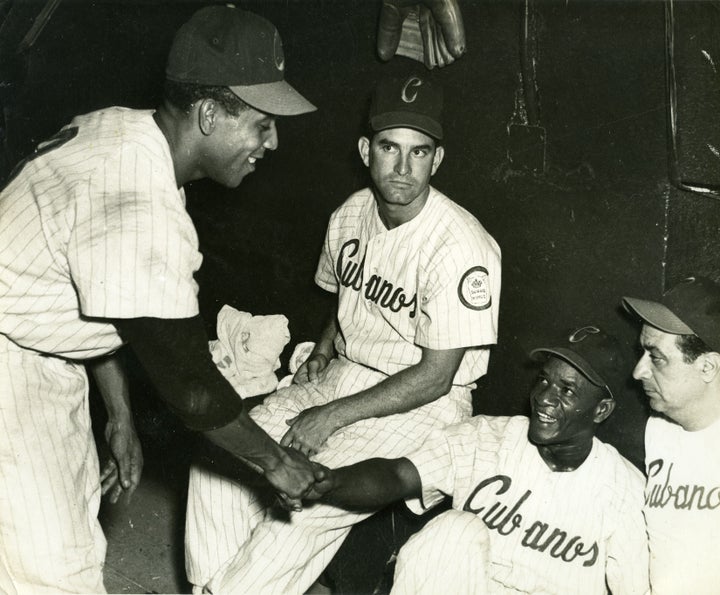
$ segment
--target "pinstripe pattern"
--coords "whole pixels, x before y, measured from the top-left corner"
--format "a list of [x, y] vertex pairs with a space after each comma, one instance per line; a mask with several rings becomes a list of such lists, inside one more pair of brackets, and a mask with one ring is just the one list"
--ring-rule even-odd
[[[469, 347], [454, 380], [456, 385], [470, 385], [487, 371], [489, 350], [477, 348], [496, 343], [498, 308], [500, 293], [500, 250], [495, 241], [474, 217], [432, 187], [426, 205], [414, 219], [392, 230], [385, 229], [378, 215], [372, 194], [367, 188], [351, 196], [331, 217], [315, 279], [318, 285], [329, 291], [338, 292], [344, 276], [348, 281], [360, 266], [362, 275], [355, 280], [354, 287], [339, 291], [338, 314], [342, 330], [335, 347], [350, 359], [391, 375], [419, 361], [422, 347], [439, 350], [460, 347]], [[487, 269], [492, 298], [490, 308], [475, 310], [463, 305], [457, 292], [463, 274], [476, 265]], [[412, 307], [402, 307], [396, 312], [366, 297], [383, 283], [374, 284], [373, 276], [393, 285], [393, 293], [400, 287], [409, 301], [416, 294], [415, 315]]]
[[152, 112], [113, 108], [78, 117], [28, 160], [0, 195], [0, 417], [6, 437], [0, 448], [0, 557], [20, 592], [101, 592], [105, 541], [96, 519], [100, 496], [97, 458], [87, 410], [87, 383], [84, 367], [53, 356], [77, 360], [107, 354], [122, 345], [114, 326], [100, 319], [148, 316], [172, 318], [194, 316], [198, 310], [194, 272], [200, 264], [196, 233], [184, 208], [184, 193], [176, 187], [172, 160], [165, 138], [152, 119]]
[[433, 519], [420, 531], [412, 536], [399, 552], [397, 560], [391, 595], [436, 595], [442, 593], [457, 595], [483, 595], [488, 593], [488, 579], [485, 571], [489, 563], [489, 532], [484, 523], [476, 516], [466, 512], [450, 510]]
[[119, 318], [145, 316], [176, 318], [197, 315], [197, 287], [192, 277], [201, 262], [195, 229], [184, 207], [184, 193], [176, 188], [171, 158], [164, 137], [152, 120], [152, 112], [114, 108], [77, 117], [71, 124], [79, 129], [77, 136], [61, 146], [28, 162], [0, 197], [0, 332], [24, 347], [74, 358], [98, 356], [121, 346], [114, 326], [80, 317]]
[[416, 500], [407, 502], [416, 513], [437, 503], [444, 494], [452, 495], [454, 509], [474, 512], [489, 527], [492, 591], [517, 591], [525, 593], [607, 593], [606, 582], [613, 593], [645, 594], [648, 588], [647, 569], [647, 543], [642, 512], [642, 475], [612, 447], [594, 439], [591, 453], [579, 468], [571, 472], [555, 472], [548, 468], [533, 445], [527, 440], [528, 420], [524, 417], [494, 417], [476, 416], [469, 421], [434, 432], [422, 448], [407, 456], [417, 468], [423, 483], [422, 505]]
[[[258, 515], [258, 510], [266, 511], [258, 500], [268, 496], [210, 473], [198, 473], [196, 468], [190, 479], [186, 539], [186, 551], [189, 579], [193, 584], [202, 585], [208, 581], [208, 571], [226, 562], [210, 583], [210, 587], [217, 593], [303, 593], [324, 569], [353, 525], [369, 515], [352, 513], [330, 506], [318, 504], [291, 515], [290, 521], [275, 517], [271, 508], [265, 515]], [[471, 410], [469, 391], [458, 387], [445, 397], [408, 413], [364, 420], [346, 427], [332, 435], [315, 460], [333, 468], [374, 456], [396, 457], [419, 446], [431, 430], [468, 417]], [[294, 385], [277, 392], [251, 411], [252, 418], [278, 441], [288, 428], [285, 421], [305, 409], [377, 384], [385, 375], [342, 359], [331, 361], [320, 384]], [[213, 534], [223, 523], [230, 524], [230, 530]], [[234, 555], [229, 560], [216, 557], [232, 551]], [[206, 482], [212, 482], [214, 489], [208, 492]], [[226, 546], [232, 539], [238, 539], [232, 548]], [[245, 543], [245, 537], [251, 530], [252, 538]]]
[[[100, 496], [98, 463], [90, 425], [87, 397], [87, 380], [82, 366], [20, 349], [0, 335], [0, 430], [4, 437], [0, 454], [0, 552], [18, 594], [104, 592], [101, 568], [105, 552], [105, 540], [97, 518]], [[76, 505], [79, 497], [87, 503], [82, 506]]]
[[[368, 189], [352, 195], [332, 216], [316, 275], [316, 284], [338, 294], [338, 311], [341, 330], [335, 343], [341, 358], [332, 361], [319, 384], [291, 386], [276, 393], [250, 414], [273, 437], [279, 441], [288, 428], [286, 421], [306, 409], [358, 392], [420, 361], [421, 348], [442, 349], [469, 347], [447, 396], [408, 413], [359, 421], [332, 434], [315, 460], [334, 468], [374, 456], [398, 457], [419, 446], [430, 430], [467, 417], [471, 412], [469, 388], [487, 370], [488, 350], [479, 348], [496, 342], [500, 275], [500, 253], [496, 243], [474, 217], [432, 188], [421, 214], [393, 230], [386, 230], [378, 217], [373, 197]], [[302, 593], [325, 568], [353, 524], [367, 517], [320, 504], [293, 514], [290, 523], [268, 517], [257, 524], [258, 493], [197, 467], [191, 469], [186, 532], [186, 566], [190, 582], [203, 586], [213, 577], [210, 586], [221, 593]], [[463, 275], [475, 265], [487, 268], [492, 303], [483, 309], [472, 309], [462, 304], [458, 288]], [[245, 536], [254, 527], [248, 541]]]

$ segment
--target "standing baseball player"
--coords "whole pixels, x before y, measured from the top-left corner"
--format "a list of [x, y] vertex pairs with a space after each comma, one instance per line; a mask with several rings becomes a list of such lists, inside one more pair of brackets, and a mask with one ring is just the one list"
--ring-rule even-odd
[[404, 497], [413, 511], [421, 513], [451, 495], [453, 509], [438, 516], [410, 539], [399, 553], [392, 593], [413, 595], [499, 593], [565, 594], [645, 594], [648, 589], [648, 551], [642, 511], [642, 474], [613, 448], [594, 437], [596, 427], [612, 413], [629, 371], [630, 357], [624, 358], [618, 342], [593, 325], [576, 330], [558, 346], [535, 349], [530, 355], [545, 361], [530, 394], [531, 416], [500, 417], [480, 416], [433, 432], [421, 447], [403, 458], [370, 460], [327, 472], [326, 480], [317, 484], [310, 496], [355, 509], [373, 509]]
[[[204, 326], [198, 314], [197, 287], [192, 276], [201, 263], [196, 232], [185, 208], [184, 183], [205, 177], [235, 188], [269, 150], [277, 148], [276, 116], [306, 113], [315, 108], [285, 82], [281, 40], [274, 26], [257, 15], [223, 6], [200, 9], [178, 32], [169, 55], [164, 103], [156, 112], [113, 107], [78, 117], [21, 163], [0, 196], [0, 421], [4, 436], [0, 450], [0, 591], [21, 594], [103, 592], [105, 541], [97, 517], [101, 489], [116, 499], [120, 491], [133, 491], [139, 479], [142, 460], [127, 399], [127, 382], [113, 353], [128, 340], [164, 398], [185, 423], [262, 472], [273, 487], [296, 500], [315, 478], [305, 456], [277, 444], [246, 415], [241, 401], [211, 361]], [[93, 369], [110, 414], [106, 432], [114, 459], [100, 478], [89, 418], [85, 362]]]
[[718, 563], [718, 546], [720, 531], [720, 284], [698, 275], [676, 284], [657, 301], [627, 297], [622, 301], [627, 309], [638, 316], [643, 324], [640, 336], [642, 353], [632, 376], [641, 381], [651, 408], [657, 413], [648, 419], [645, 434], [645, 463], [647, 479], [644, 511], [650, 546], [650, 581], [653, 595], [675, 595], [681, 593], [708, 595], [717, 593], [720, 586], [720, 567]]
[[[418, 447], [431, 430], [471, 416], [471, 392], [475, 380], [486, 372], [490, 345], [496, 343], [500, 279], [500, 251], [495, 241], [474, 217], [428, 184], [443, 160], [441, 117], [442, 90], [426, 77], [413, 75], [381, 82], [375, 90], [369, 121], [371, 133], [359, 139], [359, 153], [370, 174], [373, 185], [352, 195], [331, 217], [315, 279], [320, 287], [338, 294], [337, 307], [307, 361], [296, 372], [295, 384], [272, 395], [250, 415], [273, 437], [331, 467], [375, 456], [399, 456]], [[186, 538], [187, 574], [198, 591], [204, 587], [219, 593], [303, 593], [317, 579], [353, 525], [368, 516], [321, 504], [280, 519], [265, 507], [262, 492], [195, 468], [190, 477]]]

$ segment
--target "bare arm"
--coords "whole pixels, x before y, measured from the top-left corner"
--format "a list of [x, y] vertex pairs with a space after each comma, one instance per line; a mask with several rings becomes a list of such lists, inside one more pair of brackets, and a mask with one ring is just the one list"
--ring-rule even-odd
[[293, 498], [300, 497], [314, 481], [311, 464], [299, 453], [281, 447], [249, 417], [242, 404], [242, 400], [220, 373], [212, 361], [202, 320], [198, 317], [183, 319], [136, 318], [115, 321], [124, 339], [130, 344], [161, 396], [189, 428], [200, 431], [212, 441], [263, 474], [275, 488]]
[[334, 470], [324, 469], [325, 479], [316, 483], [307, 497], [311, 499], [321, 498], [325, 501], [347, 509], [376, 510], [397, 500], [420, 496], [422, 487], [420, 477], [415, 466], [407, 458], [391, 459], [374, 458]]
[[136, 433], [130, 404], [128, 383], [124, 368], [117, 354], [88, 362], [88, 368], [95, 379], [98, 389], [106, 407], [108, 418], [104, 434], [112, 456], [104, 463], [100, 476], [103, 495], [108, 494], [111, 502], [115, 503], [123, 492], [130, 497], [139, 483], [143, 465], [143, 457], [141, 447]]
[[361, 420], [373, 417], [382, 417], [411, 410], [433, 401], [447, 393], [451, 388], [453, 380], [466, 349], [434, 350], [423, 348], [421, 359], [418, 363], [403, 370], [372, 387], [352, 395], [335, 400], [325, 405], [311, 408], [304, 411], [296, 417], [288, 421], [291, 427], [280, 442], [284, 445], [291, 445], [308, 454], [317, 452], [329, 435], [341, 428]]

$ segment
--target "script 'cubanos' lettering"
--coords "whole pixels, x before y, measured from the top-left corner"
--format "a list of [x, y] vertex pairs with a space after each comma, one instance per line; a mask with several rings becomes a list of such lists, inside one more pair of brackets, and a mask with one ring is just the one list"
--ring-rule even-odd
[[381, 307], [397, 313], [404, 309], [408, 309], [409, 318], [415, 318], [417, 309], [417, 295], [408, 296], [404, 288], [393, 283], [375, 274], [371, 275], [365, 282], [364, 277], [365, 253], [359, 262], [354, 258], [358, 256], [360, 243], [358, 239], [352, 239], [345, 242], [340, 250], [336, 265], [336, 273], [340, 283], [344, 286], [363, 293], [365, 298]]
[[524, 518], [520, 510], [525, 502], [531, 498], [533, 490], [528, 490], [509, 507], [498, 499], [488, 506], [488, 500], [492, 498], [492, 494], [499, 496], [507, 492], [512, 484], [512, 479], [505, 475], [496, 475], [483, 480], [471, 492], [463, 507], [464, 511], [473, 513], [481, 518], [488, 528], [504, 536], [509, 535], [518, 529], [522, 532], [521, 546], [532, 549], [568, 563], [578, 558], [585, 567], [593, 566], [598, 561], [599, 547], [596, 541], [588, 545], [578, 536], [569, 536], [567, 532], [559, 528], [551, 528], [547, 523], [537, 520], [524, 523]]
[[672, 476], [673, 470], [673, 464], [666, 465], [664, 459], [657, 459], [648, 464], [648, 478], [645, 496], [645, 505], [649, 508], [673, 508], [677, 510], [713, 510], [720, 507], [720, 485], [708, 486], [693, 484], [674, 483]]

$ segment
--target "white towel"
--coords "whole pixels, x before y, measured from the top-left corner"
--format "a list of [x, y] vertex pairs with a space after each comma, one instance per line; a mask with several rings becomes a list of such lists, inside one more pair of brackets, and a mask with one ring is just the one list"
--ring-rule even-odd
[[276, 389], [278, 382], [275, 372], [280, 366], [280, 355], [290, 340], [287, 318], [283, 315], [254, 316], [225, 305], [218, 314], [217, 327], [218, 340], [208, 342], [213, 360], [223, 375], [242, 397], [247, 397], [269, 393]]

